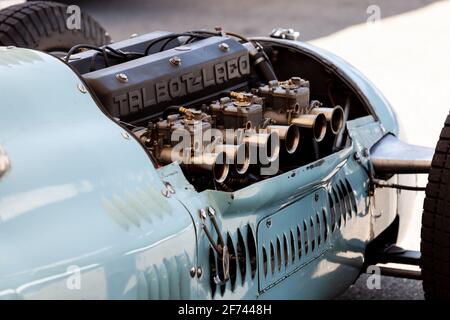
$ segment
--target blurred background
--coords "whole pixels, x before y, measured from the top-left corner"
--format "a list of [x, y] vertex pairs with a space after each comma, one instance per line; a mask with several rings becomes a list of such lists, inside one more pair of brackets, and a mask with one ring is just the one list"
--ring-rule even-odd
[[[301, 39], [333, 52], [348, 61], [363, 72], [384, 94], [394, 107], [401, 126], [402, 133], [401, 137], [411, 143], [434, 147], [450, 107], [450, 1], [416, 0], [317, 0], [313, 1], [297, 0], [148, 0], [66, 0], [65, 3], [78, 5], [103, 25], [115, 41], [124, 39], [135, 33], [140, 34], [156, 30], [179, 31], [202, 28], [211, 29], [217, 26], [249, 36], [266, 35], [275, 27], [293, 28], [301, 34]], [[383, 277], [380, 289], [369, 290], [366, 285], [367, 276], [363, 276], [339, 299], [424, 299], [420, 281]], [[418, 250], [420, 245], [420, 225], [423, 194], [414, 195], [410, 192], [400, 210], [415, 210], [413, 221], [401, 221], [404, 232], [400, 244], [405, 248]], [[0, 0], [0, 8], [24, 1], [18, 0]], [[427, 178], [422, 176], [416, 180], [418, 185], [426, 185]]]

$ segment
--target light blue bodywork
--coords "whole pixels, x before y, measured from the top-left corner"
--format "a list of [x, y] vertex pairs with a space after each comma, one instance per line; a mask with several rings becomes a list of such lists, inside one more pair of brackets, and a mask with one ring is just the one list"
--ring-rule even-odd
[[[211, 299], [269, 299], [330, 298], [342, 292], [360, 275], [366, 245], [387, 227], [397, 215], [395, 191], [385, 190], [378, 197], [387, 208], [381, 216], [373, 213], [377, 209], [368, 193], [368, 176], [361, 166], [367, 166], [369, 159], [364, 157], [364, 149], [371, 147], [387, 133], [398, 134], [398, 127], [393, 112], [384, 98], [367, 80], [345, 62], [327, 53], [300, 42], [267, 39], [315, 56], [331, 66], [355, 88], [373, 110], [374, 114], [348, 122], [347, 127], [353, 142], [349, 147], [318, 161], [231, 193], [208, 190], [199, 193], [188, 182], [176, 163], [157, 169], [142, 146], [132, 135], [103, 113], [78, 76], [64, 63], [47, 54], [25, 49], [0, 48], [0, 143], [12, 166], [0, 180], [0, 297], [6, 299]], [[211, 265], [218, 262], [204, 233], [200, 209], [214, 208], [222, 235], [231, 251], [240, 258], [239, 263], [232, 259], [230, 270], [234, 276], [223, 285], [211, 284]], [[209, 230], [214, 230], [208, 218], [206, 224]], [[355, 159], [355, 153], [360, 154], [360, 164]]]

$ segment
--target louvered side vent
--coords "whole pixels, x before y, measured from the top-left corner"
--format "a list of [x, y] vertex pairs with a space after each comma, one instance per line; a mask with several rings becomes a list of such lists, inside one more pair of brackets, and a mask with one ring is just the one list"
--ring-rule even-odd
[[163, 262], [158, 265], [154, 265], [140, 275], [138, 282], [139, 294], [139, 298], [144, 299], [156, 300], [165, 299], [176, 300], [181, 299], [185, 300], [190, 298], [190, 279], [189, 272], [186, 272], [191, 264], [187, 255], [182, 254], [177, 256], [164, 259]]
[[328, 238], [328, 229], [326, 213], [326, 208], [322, 212], [317, 212], [308, 219], [296, 225], [287, 232], [273, 238], [267, 245], [262, 245], [262, 266], [263, 278], [269, 283], [278, 278], [290, 270], [295, 269], [298, 265], [306, 262], [322, 249]]
[[[260, 270], [259, 277], [261, 290], [264, 291], [293, 274], [312, 260], [322, 255], [322, 253], [328, 249], [330, 244], [331, 222], [333, 218], [330, 214], [327, 204], [330, 197], [335, 197], [331, 192], [328, 195], [325, 188], [308, 195], [292, 206], [283, 211], [265, 218], [259, 222], [258, 233], [258, 243], [260, 246]], [[336, 201], [332, 199], [333, 205]]]
[[[332, 232], [339, 228], [344, 227], [352, 219], [356, 216], [357, 211], [357, 207], [355, 195], [353, 190], [348, 180], [346, 179], [340, 179], [332, 182], [331, 188], [328, 192], [328, 198], [330, 209], [330, 218], [331, 228]], [[326, 218], [326, 215], [323, 217]]]
[[256, 247], [256, 243], [253, 231], [249, 224], [245, 227], [237, 229], [235, 233], [228, 232], [225, 236], [224, 240], [226, 243], [230, 257], [229, 274], [229, 280], [224, 284], [216, 284], [214, 278], [217, 274], [223, 280], [224, 272], [221, 261], [214, 250], [211, 247], [209, 253], [210, 275], [210, 280], [211, 292], [213, 299], [216, 294], [224, 295], [226, 290], [235, 291], [237, 287], [245, 285], [245, 282], [253, 280], [256, 274], [257, 266]]

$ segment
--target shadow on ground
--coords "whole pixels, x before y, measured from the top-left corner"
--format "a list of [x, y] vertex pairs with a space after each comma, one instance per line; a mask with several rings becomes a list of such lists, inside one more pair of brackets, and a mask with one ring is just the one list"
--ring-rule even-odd
[[422, 286], [422, 281], [389, 277], [382, 276], [380, 289], [368, 289], [367, 285], [368, 275], [364, 274], [359, 278], [354, 285], [350, 287], [347, 291], [337, 298], [337, 300], [381, 300], [379, 299], [388, 300], [423, 300], [424, 296]]

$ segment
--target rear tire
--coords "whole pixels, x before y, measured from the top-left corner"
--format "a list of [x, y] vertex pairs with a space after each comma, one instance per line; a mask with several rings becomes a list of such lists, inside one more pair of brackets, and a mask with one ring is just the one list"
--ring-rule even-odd
[[8, 7], [0, 11], [0, 46], [15, 46], [36, 49], [49, 52], [56, 51], [66, 52], [73, 46], [79, 44], [89, 44], [99, 46], [110, 43], [110, 38], [102, 27], [93, 19], [85, 13], [81, 12], [81, 30], [69, 30], [66, 25], [66, 21], [69, 16], [66, 5], [54, 2], [44, 1], [36, 1], [16, 5]]
[[426, 194], [424, 202], [424, 209], [422, 219], [421, 242], [421, 255], [422, 253], [421, 265], [423, 280], [423, 287], [426, 299], [450, 300], [450, 189], [450, 114], [446, 120], [436, 147], [426, 189]]

